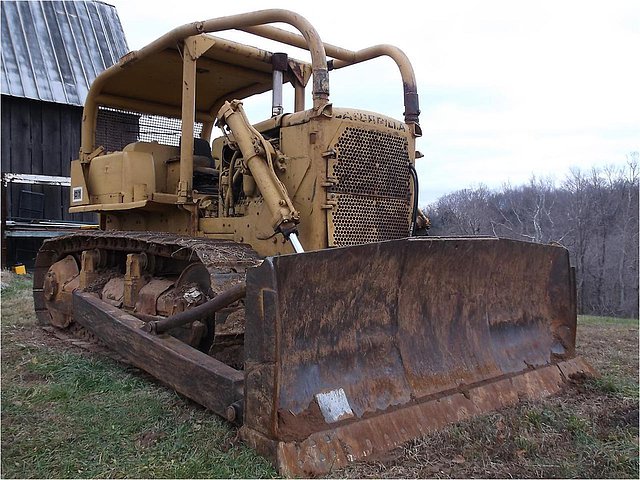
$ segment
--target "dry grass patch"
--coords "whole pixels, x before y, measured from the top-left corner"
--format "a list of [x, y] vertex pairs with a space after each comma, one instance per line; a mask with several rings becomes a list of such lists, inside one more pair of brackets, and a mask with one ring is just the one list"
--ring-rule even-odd
[[3, 325], [33, 325], [35, 322], [35, 315], [33, 306], [32, 287], [32, 275], [18, 275], [7, 270], [2, 270], [0, 281], [0, 300], [1, 320]]

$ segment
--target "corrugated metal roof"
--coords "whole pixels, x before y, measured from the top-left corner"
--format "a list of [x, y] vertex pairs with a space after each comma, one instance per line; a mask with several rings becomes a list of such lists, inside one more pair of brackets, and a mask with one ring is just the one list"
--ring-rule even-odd
[[1, 1], [1, 93], [8, 95], [74, 105], [83, 105], [90, 84], [99, 73], [113, 64], [129, 50], [119, 17], [114, 6], [98, 1]]

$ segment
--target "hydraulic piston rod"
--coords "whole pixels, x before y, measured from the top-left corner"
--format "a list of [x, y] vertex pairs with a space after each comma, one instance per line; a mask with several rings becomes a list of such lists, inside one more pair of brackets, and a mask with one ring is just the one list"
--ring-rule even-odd
[[295, 226], [299, 220], [299, 213], [295, 210], [284, 186], [274, 172], [271, 159], [273, 149], [260, 134], [252, 127], [247, 118], [242, 107], [242, 102], [236, 100], [225, 103], [218, 114], [218, 118], [221, 126], [227, 125], [233, 134], [234, 139], [242, 155], [244, 164], [250, 171], [268, 207], [273, 218], [273, 224], [274, 230], [288, 236], [295, 231]]
[[288, 238], [292, 245], [296, 253], [304, 253], [304, 250], [302, 245], [298, 238], [297, 234], [295, 233], [290, 233]]

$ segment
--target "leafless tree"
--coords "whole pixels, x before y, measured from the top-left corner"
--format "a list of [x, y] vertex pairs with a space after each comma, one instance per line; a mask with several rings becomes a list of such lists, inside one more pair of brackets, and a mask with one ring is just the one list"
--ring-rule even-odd
[[461, 190], [444, 196], [424, 210], [431, 220], [433, 235], [491, 235], [533, 242], [559, 243], [567, 247], [576, 270], [579, 312], [610, 315], [638, 316], [638, 289], [639, 235], [638, 231], [639, 175], [638, 152], [628, 154], [627, 163], [623, 168], [615, 167], [595, 168], [586, 172], [575, 167], [558, 186], [552, 179], [532, 177], [527, 184], [520, 186], [505, 185], [499, 190], [493, 191], [484, 186]]

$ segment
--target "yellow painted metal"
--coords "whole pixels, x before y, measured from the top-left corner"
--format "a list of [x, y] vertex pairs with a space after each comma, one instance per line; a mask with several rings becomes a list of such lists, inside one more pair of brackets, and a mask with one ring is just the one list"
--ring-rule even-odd
[[[366, 210], [357, 209], [353, 192], [336, 192], [335, 153], [346, 130], [402, 139], [406, 160], [401, 173], [414, 161], [416, 126], [370, 112], [334, 108], [328, 103], [327, 50], [345, 65], [380, 55], [389, 55], [397, 62], [406, 91], [413, 92], [416, 77], [404, 53], [394, 47], [381, 46], [357, 52], [322, 43], [315, 29], [302, 17], [278, 9], [184, 25], [140, 50], [130, 53], [96, 79], [88, 96], [85, 108], [80, 161], [72, 164], [72, 185], [83, 190], [82, 200], [72, 203], [71, 212], [103, 211], [106, 228], [126, 230], [155, 230], [231, 239], [251, 245], [261, 256], [293, 252], [290, 244], [273, 230], [297, 231], [305, 250], [316, 250], [363, 238], [367, 240], [388, 239], [388, 232], [379, 231], [374, 218], [381, 207], [385, 215], [403, 218], [382, 223], [410, 234], [397, 225], [410, 225], [411, 192], [392, 205], [386, 200], [365, 198]], [[285, 78], [295, 89], [294, 113], [278, 116], [252, 126], [233, 101], [271, 89], [272, 53], [205, 34], [227, 28], [243, 29], [276, 40], [309, 49], [312, 59], [311, 65], [290, 58]], [[182, 119], [181, 147], [170, 147], [151, 142], [134, 142], [119, 152], [94, 154], [95, 113], [98, 105]], [[229, 125], [231, 132], [212, 141], [213, 164], [217, 197], [194, 191], [194, 121], [203, 121], [202, 138], [209, 139], [216, 116]], [[299, 28], [301, 36], [261, 24], [280, 20]], [[304, 87], [313, 74], [313, 107], [304, 111]], [[360, 237], [340, 236], [345, 228], [369, 232]], [[230, 170], [229, 159], [234, 150], [238, 151], [235, 165]], [[373, 152], [360, 152], [367, 159]], [[237, 199], [238, 187], [244, 193]]]
[[[409, 162], [414, 160], [415, 140], [407, 124], [388, 117], [360, 110], [335, 108], [331, 117], [309, 115], [308, 111], [288, 115], [256, 124], [255, 129], [264, 132], [278, 130], [281, 170], [276, 167], [276, 176], [283, 185], [300, 220], [297, 227], [301, 241], [306, 250], [315, 250], [334, 245], [334, 213], [337, 205], [330, 198], [330, 191], [335, 179], [327, 167], [335, 168], [336, 159], [330, 156], [338, 141], [348, 128], [405, 139]], [[89, 189], [92, 193], [92, 204], [72, 207], [72, 211], [105, 211], [108, 228], [127, 230], [152, 230], [157, 229], [179, 233], [189, 231], [188, 225], [192, 220], [189, 213], [176, 208], [177, 198], [175, 194], [179, 177], [179, 148], [144, 142], [137, 142], [126, 147], [123, 152], [104, 155], [95, 158], [88, 167]], [[256, 189], [240, 203], [235, 205], [234, 216], [223, 216], [221, 211], [215, 216], [198, 215], [197, 222], [198, 235], [216, 238], [225, 238], [249, 244], [262, 255], [273, 255], [293, 252], [289, 244], [280, 236], [274, 236], [275, 220], [267, 204], [279, 204], [281, 192], [275, 189], [271, 200], [266, 201], [262, 191], [268, 188], [263, 186]], [[213, 141], [212, 154], [222, 177], [222, 169], [220, 162], [230, 143], [224, 136]], [[134, 201], [135, 184], [155, 185], [155, 189], [147, 188], [147, 198], [141, 201]], [[366, 219], [356, 208], [352, 227], [355, 231], [363, 229]], [[127, 165], [137, 165], [137, 173], [130, 175], [122, 174]], [[131, 215], [134, 210], [150, 212], [154, 215]], [[262, 159], [256, 159], [255, 168], [266, 165]], [[199, 202], [204, 196], [194, 193], [194, 201]], [[271, 178], [267, 172], [257, 175]], [[72, 171], [72, 185], [76, 181]], [[413, 200], [406, 198], [407, 205]]]
[[24, 275], [27, 273], [26, 268], [24, 265], [20, 264], [13, 267], [14, 273], [18, 274], [19, 275]]
[[191, 195], [191, 191], [193, 172], [193, 151], [194, 141], [193, 137], [195, 116], [196, 63], [197, 58], [196, 53], [190, 50], [196, 50], [193, 37], [190, 37], [184, 41], [183, 56], [182, 99], [182, 124], [180, 174], [180, 178], [177, 189], [178, 203], [186, 203]]
[[[277, 22], [287, 23], [299, 30], [306, 40], [311, 53], [314, 76], [314, 108], [319, 109], [328, 101], [329, 90], [327, 74], [327, 64], [324, 47], [316, 30], [306, 19], [287, 10], [271, 9], [196, 22], [184, 25], [175, 29], [139, 50], [130, 52], [117, 63], [100, 74], [93, 82], [85, 102], [80, 156], [83, 160], [93, 149], [95, 124], [98, 106], [97, 99], [100, 95], [110, 95], [123, 98], [137, 98], [139, 102], [181, 108], [181, 96], [171, 92], [167, 85], [181, 83], [181, 75], [175, 73], [180, 71], [182, 60], [176, 46], [182, 44], [187, 38], [206, 33]], [[237, 92], [251, 90], [255, 93], [267, 91], [271, 88], [270, 52], [216, 38], [216, 45], [203, 54], [203, 59], [211, 59], [211, 64], [203, 64], [207, 72], [202, 78], [204, 86], [201, 97], [195, 100], [197, 111], [205, 111], [212, 107], [216, 100], [238, 98]], [[157, 75], [158, 82], [152, 80]]]
[[184, 203], [188, 201], [192, 194], [193, 160], [193, 153], [194, 141], [193, 137], [196, 108], [196, 61], [216, 43], [213, 38], [201, 35], [190, 37], [184, 40], [183, 47], [182, 106], [182, 127], [180, 173], [180, 178], [177, 189], [178, 203]]
[[272, 216], [274, 230], [281, 229], [283, 224], [297, 223], [299, 215], [293, 206], [286, 189], [273, 170], [272, 151], [273, 147], [252, 127], [248, 120], [240, 102], [235, 101], [231, 103], [226, 102], [220, 112], [218, 117], [219, 121], [229, 126], [234, 134], [234, 139], [242, 153], [244, 165], [251, 173]]

